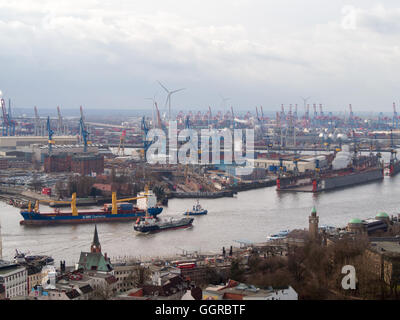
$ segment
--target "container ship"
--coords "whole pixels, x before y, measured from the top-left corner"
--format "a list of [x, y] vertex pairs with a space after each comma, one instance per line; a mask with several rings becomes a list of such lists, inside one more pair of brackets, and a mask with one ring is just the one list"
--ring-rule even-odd
[[171, 218], [163, 221], [155, 218], [147, 217], [142, 218], [138, 218], [134, 226], [134, 230], [142, 233], [157, 232], [168, 230], [176, 229], [187, 228], [191, 227], [193, 222], [194, 218], [190, 218], [186, 217], [178, 219]]
[[277, 179], [277, 190], [280, 191], [307, 192], [311, 192], [315, 193], [371, 182], [381, 180], [384, 178], [384, 167], [379, 155], [370, 155], [368, 156], [360, 156], [356, 158], [353, 158], [352, 164], [343, 169], [335, 170], [329, 169], [323, 172], [320, 172], [317, 167], [315, 174], [311, 177], [300, 179]]
[[[156, 197], [151, 191], [147, 190], [139, 193], [137, 197], [122, 199], [117, 200], [115, 191], [112, 195], [112, 204], [106, 204], [100, 209], [93, 209], [77, 210], [76, 205], [76, 193], [73, 194], [71, 201], [57, 201], [37, 200], [34, 209], [29, 202], [27, 211], [22, 209], [20, 213], [24, 219], [20, 221], [20, 225], [44, 225], [67, 224], [98, 223], [96, 222], [127, 221], [132, 221], [147, 214], [150, 216], [155, 217], [161, 213], [163, 208], [157, 206]], [[60, 211], [60, 209], [55, 209], [54, 212], [40, 212], [39, 207], [39, 202], [50, 202], [69, 203], [71, 206], [71, 212]], [[135, 206], [127, 201], [137, 200], [137, 205]]]

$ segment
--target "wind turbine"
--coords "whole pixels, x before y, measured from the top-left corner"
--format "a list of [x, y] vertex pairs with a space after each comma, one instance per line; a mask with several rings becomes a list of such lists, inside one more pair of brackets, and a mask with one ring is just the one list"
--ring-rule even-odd
[[168, 103], [169, 113], [169, 122], [171, 119], [171, 95], [180, 91], [184, 90], [185, 88], [178, 89], [173, 91], [169, 91], [159, 80], [158, 82], [163, 89], [167, 92], [167, 97], [165, 105], [166, 107]]

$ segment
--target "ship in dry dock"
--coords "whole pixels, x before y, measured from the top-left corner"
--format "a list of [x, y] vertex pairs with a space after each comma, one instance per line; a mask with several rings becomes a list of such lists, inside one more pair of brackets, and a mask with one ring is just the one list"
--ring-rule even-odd
[[392, 177], [396, 175], [400, 172], [400, 161], [397, 157], [397, 150], [395, 149], [393, 135], [393, 131], [391, 130], [390, 136], [391, 142], [390, 149], [391, 147], [390, 153], [391, 151], [390, 161], [387, 169], [387, 176], [388, 174], [391, 178]]
[[384, 179], [384, 165], [380, 154], [359, 155], [356, 150], [352, 155], [347, 150], [338, 153], [328, 168], [322, 169], [317, 165], [314, 173], [307, 177], [297, 178], [295, 176], [288, 179], [282, 179], [278, 176], [277, 183], [277, 191], [308, 192], [316, 193], [370, 182]]

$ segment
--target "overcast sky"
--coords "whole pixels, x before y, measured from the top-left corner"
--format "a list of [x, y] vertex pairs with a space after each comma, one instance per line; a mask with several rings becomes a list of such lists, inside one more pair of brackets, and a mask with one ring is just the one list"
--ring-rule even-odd
[[400, 102], [398, 78], [400, 74], [400, 5], [398, 1], [286, 0], [186, 0], [117, 1], [97, 0], [0, 0], [0, 88], [5, 98], [11, 98], [17, 107], [36, 106], [46, 108], [60, 106], [66, 108], [130, 108], [151, 108], [151, 101], [144, 99], [155, 94], [160, 108], [164, 109], [166, 94], [156, 81], [160, 80], [169, 89], [187, 88], [173, 96], [172, 105], [174, 110], [205, 108], [210, 105], [217, 111], [221, 105], [221, 95], [230, 98], [228, 104], [241, 109], [249, 108], [253, 113], [256, 105], [262, 105], [265, 110], [277, 111], [281, 104], [303, 104], [301, 97], [311, 96], [310, 103], [323, 103], [327, 110], [343, 111], [350, 102], [355, 110], [391, 111], [393, 101]]

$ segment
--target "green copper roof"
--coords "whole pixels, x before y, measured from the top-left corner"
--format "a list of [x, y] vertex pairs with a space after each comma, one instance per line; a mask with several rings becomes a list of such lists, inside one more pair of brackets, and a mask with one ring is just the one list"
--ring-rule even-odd
[[86, 271], [98, 271], [109, 272], [113, 270], [112, 266], [109, 261], [106, 260], [102, 253], [82, 252], [81, 253], [79, 261], [79, 267], [82, 268]]
[[352, 224], [362, 224], [363, 223], [361, 219], [355, 218], [353, 219], [351, 219], [349, 223]]
[[388, 218], [390, 216], [388, 214], [384, 212], [381, 212], [375, 216], [378, 217]]
[[317, 212], [315, 207], [313, 207], [311, 213], [315, 213], [316, 215]]

